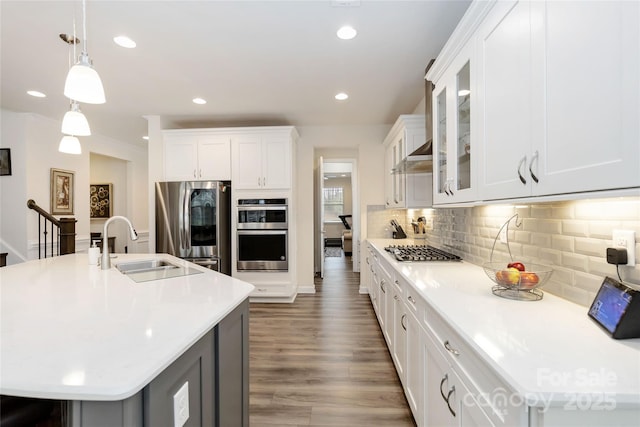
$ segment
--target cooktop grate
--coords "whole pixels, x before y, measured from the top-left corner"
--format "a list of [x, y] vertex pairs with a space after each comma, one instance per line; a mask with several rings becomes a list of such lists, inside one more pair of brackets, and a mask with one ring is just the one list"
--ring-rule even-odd
[[462, 261], [461, 257], [437, 248], [427, 245], [393, 245], [383, 248], [388, 252], [392, 254], [398, 261], [405, 262], [415, 261], [416, 262], [439, 261]]

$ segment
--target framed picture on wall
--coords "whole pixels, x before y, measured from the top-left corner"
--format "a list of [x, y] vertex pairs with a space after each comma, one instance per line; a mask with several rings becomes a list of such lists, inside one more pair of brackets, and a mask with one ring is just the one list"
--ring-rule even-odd
[[51, 174], [50, 183], [51, 187], [50, 191], [51, 201], [51, 215], [67, 215], [74, 214], [74, 205], [73, 201], [74, 193], [74, 173], [75, 172], [51, 168]]
[[12, 174], [11, 169], [11, 157], [9, 148], [2, 148], [0, 151], [0, 176], [7, 176]]
[[108, 183], [109, 184], [90, 184], [90, 219], [106, 219], [112, 216], [113, 193], [112, 184]]

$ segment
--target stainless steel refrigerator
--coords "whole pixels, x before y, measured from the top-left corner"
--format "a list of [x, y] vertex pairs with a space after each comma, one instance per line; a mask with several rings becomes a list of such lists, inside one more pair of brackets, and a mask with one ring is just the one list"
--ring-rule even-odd
[[156, 182], [156, 252], [170, 254], [226, 274], [231, 275], [231, 183], [227, 181], [187, 181], [183, 182]]

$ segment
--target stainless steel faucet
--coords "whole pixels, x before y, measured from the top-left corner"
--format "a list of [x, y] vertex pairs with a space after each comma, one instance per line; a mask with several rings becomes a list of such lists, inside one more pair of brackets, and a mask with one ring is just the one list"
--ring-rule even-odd
[[129, 219], [123, 216], [113, 216], [106, 221], [104, 225], [102, 237], [103, 237], [102, 246], [101, 265], [101, 269], [104, 270], [110, 269], [111, 267], [108, 244], [108, 228], [111, 223], [115, 220], [122, 220], [126, 222], [129, 227], [131, 240], [135, 241], [138, 239], [138, 235], [132, 224]]

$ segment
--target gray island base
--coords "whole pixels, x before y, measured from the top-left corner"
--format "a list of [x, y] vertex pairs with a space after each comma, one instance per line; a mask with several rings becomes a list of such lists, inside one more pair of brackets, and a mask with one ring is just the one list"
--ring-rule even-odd
[[188, 417], [184, 423], [186, 427], [213, 426], [226, 427], [230, 426], [249, 427], [249, 347], [248, 336], [249, 304], [247, 299], [242, 303], [139, 392], [128, 398], [120, 401], [70, 401], [70, 425], [74, 427], [112, 427], [116, 426], [137, 427], [174, 427], [174, 395], [188, 382]]

